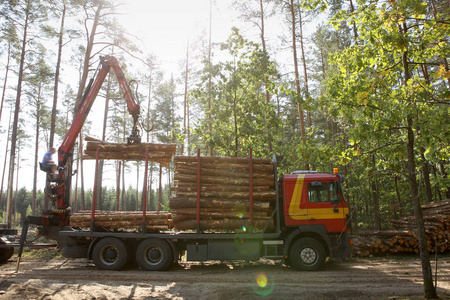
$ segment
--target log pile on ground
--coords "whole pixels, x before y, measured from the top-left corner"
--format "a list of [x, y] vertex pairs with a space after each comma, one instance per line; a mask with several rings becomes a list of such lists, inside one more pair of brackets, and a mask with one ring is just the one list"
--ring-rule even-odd
[[87, 144], [82, 159], [96, 159], [96, 153], [99, 148], [99, 159], [106, 160], [112, 159], [115, 160], [123, 160], [146, 161], [146, 150], [149, 149], [148, 155], [149, 161], [157, 162], [166, 167], [171, 160], [176, 148], [176, 144], [167, 144], [145, 143], [133, 144], [129, 145], [125, 143], [112, 143], [104, 142], [94, 138], [86, 137]]
[[[249, 158], [229, 157], [200, 157], [200, 230], [236, 230], [250, 225], [250, 162]], [[197, 211], [197, 175], [198, 169], [196, 156], [174, 156], [175, 172], [174, 176], [175, 186], [171, 189], [176, 193], [170, 199], [171, 212], [174, 213], [174, 227], [179, 230], [196, 229]], [[267, 159], [252, 159], [253, 169], [253, 225], [256, 228], [262, 229], [267, 225], [270, 229], [273, 225], [273, 221], [269, 221], [272, 213], [276, 195], [274, 188], [273, 164]]]
[[[362, 257], [366, 257], [371, 255], [378, 256], [389, 254], [396, 254], [419, 253], [416, 229], [417, 228], [414, 215], [400, 219], [392, 221], [392, 226], [395, 230], [385, 231], [367, 231], [358, 233], [354, 240], [356, 255]], [[425, 226], [428, 249], [429, 253], [442, 253], [450, 251], [450, 200], [445, 201], [435, 202], [423, 205], [422, 209]]]
[[[107, 211], [95, 211], [95, 227], [102, 227], [108, 230], [116, 230], [120, 229], [129, 230], [142, 230], [143, 211], [127, 211], [123, 212]], [[146, 212], [146, 231], [153, 231], [168, 230], [173, 228], [172, 214], [168, 212], [155, 212]], [[72, 227], [90, 227], [91, 215], [91, 211], [87, 210], [83, 210], [73, 214], [70, 218], [70, 223]]]

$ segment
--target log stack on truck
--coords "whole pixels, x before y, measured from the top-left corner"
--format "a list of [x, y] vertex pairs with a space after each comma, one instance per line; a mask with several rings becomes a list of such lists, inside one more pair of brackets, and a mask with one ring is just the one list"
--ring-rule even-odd
[[[109, 213], [95, 211], [95, 195], [90, 212], [83, 212], [84, 218], [81, 222], [78, 215], [71, 215], [70, 202], [73, 146], [95, 98], [107, 74], [112, 68], [118, 80], [134, 122], [132, 134], [128, 140], [128, 145], [114, 145], [125, 150], [140, 144], [138, 127], [139, 121], [139, 107], [136, 103], [116, 58], [101, 57], [98, 73], [85, 90], [81, 107], [75, 116], [74, 121], [58, 151], [59, 179], [47, 179], [48, 196], [53, 208], [43, 212], [42, 216], [29, 216], [24, 224], [19, 251], [19, 261], [29, 224], [39, 225], [41, 234], [57, 242], [64, 257], [85, 257], [92, 260], [99, 269], [121, 270], [128, 264], [136, 262], [142, 270], [164, 270], [184, 256], [189, 261], [224, 260], [257, 260], [263, 257], [282, 260], [288, 265], [300, 270], [318, 270], [323, 266], [327, 257], [349, 257], [351, 253], [351, 240], [348, 233], [349, 210], [341, 188], [341, 177], [337, 174], [327, 174], [308, 171], [299, 171], [278, 177], [277, 170], [278, 163], [275, 157], [271, 160], [250, 158], [208, 158], [200, 156], [200, 152], [194, 157], [177, 158], [176, 195], [171, 201], [176, 230], [165, 228], [148, 228], [147, 220], [155, 213], [146, 210], [146, 201], [143, 202], [143, 211], [134, 213], [133, 227], [126, 230], [112, 225], [116, 220], [108, 225]], [[138, 146], [133, 151], [141, 161], [145, 157], [147, 175], [148, 161], [154, 159], [151, 148]], [[107, 145], [98, 144], [95, 151], [95, 159], [119, 159], [117, 155], [107, 156]], [[221, 162], [216, 164], [212, 160]]]
[[[175, 185], [172, 189], [175, 193], [170, 199], [170, 208], [174, 216], [174, 225], [177, 230], [196, 229], [197, 205], [201, 208], [199, 212], [200, 230], [232, 230], [241, 229], [249, 225], [250, 213], [252, 226], [259, 229], [267, 227], [274, 229], [272, 214], [274, 210], [276, 194], [274, 187], [275, 183], [273, 171], [274, 167], [269, 159], [253, 159], [238, 157], [201, 157], [199, 161], [196, 156], [175, 156], [174, 181]], [[250, 169], [252, 169], [252, 177], [250, 180]]]

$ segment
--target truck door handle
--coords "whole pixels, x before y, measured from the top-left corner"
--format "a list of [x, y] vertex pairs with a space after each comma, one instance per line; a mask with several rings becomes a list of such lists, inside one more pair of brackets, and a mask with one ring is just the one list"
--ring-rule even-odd
[[312, 218], [310, 219], [308, 220], [310, 221], [316, 221], [316, 218]]
[[339, 209], [337, 208], [335, 208], [333, 209], [334, 213], [339, 213]]

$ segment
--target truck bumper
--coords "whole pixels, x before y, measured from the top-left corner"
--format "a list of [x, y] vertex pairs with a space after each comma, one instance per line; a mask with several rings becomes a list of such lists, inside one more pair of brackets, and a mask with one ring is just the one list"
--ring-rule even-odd
[[330, 236], [331, 243], [330, 256], [334, 258], [350, 258], [352, 254], [352, 241], [351, 236], [347, 233], [343, 233], [342, 235]]

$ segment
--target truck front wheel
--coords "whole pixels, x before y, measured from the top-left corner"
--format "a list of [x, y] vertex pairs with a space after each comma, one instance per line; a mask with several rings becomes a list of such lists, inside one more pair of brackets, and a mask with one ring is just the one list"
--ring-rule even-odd
[[173, 258], [172, 251], [169, 245], [166, 241], [160, 239], [154, 238], [150, 238], [142, 241], [139, 245], [136, 252], [136, 261], [141, 268], [145, 270], [152, 271], [160, 271], [164, 270], [168, 268]]
[[289, 251], [289, 261], [293, 267], [299, 270], [309, 271], [313, 271], [321, 269], [325, 263], [326, 257], [325, 249], [321, 243], [315, 239], [307, 237], [299, 239], [292, 244]]
[[0, 263], [2, 263], [6, 262], [13, 256], [14, 252], [14, 248], [12, 247], [7, 247], [5, 248], [0, 248]]
[[123, 241], [116, 238], [108, 237], [100, 240], [94, 247], [92, 254], [93, 261], [97, 268], [103, 270], [113, 270], [117, 271], [123, 268], [127, 262], [128, 255], [128, 251], [126, 246]]

